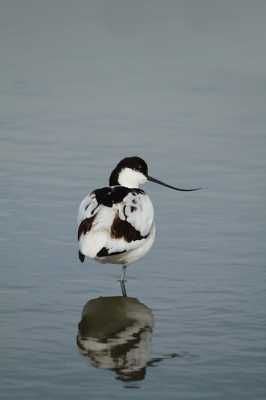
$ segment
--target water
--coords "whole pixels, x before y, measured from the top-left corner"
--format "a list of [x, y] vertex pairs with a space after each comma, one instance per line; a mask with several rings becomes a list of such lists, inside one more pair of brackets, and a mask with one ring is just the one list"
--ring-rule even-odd
[[[181, 399], [264, 399], [266, 394], [265, 287], [265, 163], [265, 73], [266, 69], [265, 28], [266, 5], [261, 1], [208, 2], [123, 2], [117, 1], [41, 2], [23, 1], [1, 1], [1, 129], [0, 133], [1, 191], [1, 320], [0, 365], [1, 399], [116, 398]], [[82, 265], [77, 258], [76, 220], [79, 203], [92, 190], [106, 185], [111, 171], [120, 159], [132, 155], [144, 157], [152, 176], [178, 187], [203, 187], [203, 191], [192, 193], [177, 193], [150, 183], [144, 187], [154, 203], [157, 232], [154, 246], [145, 258], [128, 268], [126, 287], [128, 298], [123, 298], [119, 283], [120, 267], [101, 265], [89, 260]], [[89, 339], [91, 328], [95, 339]]]

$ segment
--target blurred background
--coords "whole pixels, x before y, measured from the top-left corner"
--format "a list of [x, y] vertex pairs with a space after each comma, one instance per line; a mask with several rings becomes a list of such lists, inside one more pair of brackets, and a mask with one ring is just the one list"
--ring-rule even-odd
[[[0, 293], [1, 348], [0, 377], [3, 398], [107, 398], [161, 398], [163, 392], [167, 399], [205, 398], [265, 399], [265, 309], [266, 201], [265, 197], [266, 137], [266, 2], [261, 0], [203, 1], [187, 0], [150, 1], [64, 0], [2, 0], [0, 4], [1, 104], [0, 147], [1, 236]], [[116, 301], [123, 301], [118, 280], [121, 271], [118, 266], [102, 265], [88, 259], [81, 265], [77, 255], [77, 212], [81, 200], [95, 188], [107, 186], [110, 173], [122, 158], [137, 155], [148, 163], [150, 175], [171, 185], [184, 188], [203, 187], [200, 192], [178, 193], [151, 183], [144, 186], [154, 205], [157, 234], [153, 248], [143, 259], [128, 268], [126, 287], [130, 301], [117, 308]], [[93, 338], [93, 345], [115, 340], [120, 350], [90, 347], [91, 341], [84, 343], [84, 319], [95, 322], [95, 315], [87, 314], [86, 304], [101, 297], [114, 297], [113, 318], [119, 318], [121, 306], [125, 312], [123, 321], [116, 322], [114, 331]], [[95, 362], [108, 352], [108, 362]], [[104, 330], [103, 320], [94, 332]], [[134, 364], [140, 366], [141, 373], [132, 370]]]

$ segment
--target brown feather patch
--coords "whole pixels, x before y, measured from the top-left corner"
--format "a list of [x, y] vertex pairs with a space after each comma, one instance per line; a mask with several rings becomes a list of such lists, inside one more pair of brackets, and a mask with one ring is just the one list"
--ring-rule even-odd
[[149, 235], [143, 236], [141, 235], [139, 231], [134, 228], [129, 222], [121, 220], [117, 214], [114, 219], [113, 223], [111, 227], [111, 231], [110, 233], [112, 238], [124, 238], [125, 241], [129, 243], [133, 241], [140, 240], [145, 238]]
[[93, 221], [96, 215], [97, 215], [96, 213], [93, 217], [87, 218], [83, 220], [79, 226], [78, 231], [78, 241], [83, 233], [84, 235], [88, 232], [89, 232], [92, 226]]

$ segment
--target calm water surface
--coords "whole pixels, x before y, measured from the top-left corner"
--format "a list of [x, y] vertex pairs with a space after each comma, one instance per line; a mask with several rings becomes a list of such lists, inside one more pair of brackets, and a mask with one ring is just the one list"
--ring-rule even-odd
[[[0, 180], [1, 201], [0, 372], [1, 398], [6, 399], [96, 399], [117, 398], [162, 399], [266, 399], [265, 241], [265, 184], [266, 70], [265, 27], [266, 5], [260, 1], [208, 2], [124, 2], [90, 1], [38, 2], [24, 1], [1, 1], [0, 28], [2, 64], [1, 81]], [[121, 158], [136, 154], [148, 161], [150, 175], [181, 188], [204, 187], [200, 192], [178, 193], [151, 183], [144, 186], [154, 204], [157, 235], [153, 248], [146, 257], [128, 268], [126, 287], [127, 297], [123, 296], [118, 280], [121, 271], [118, 266], [101, 265], [89, 259], [82, 265], [77, 258], [76, 220], [79, 203], [93, 189], [107, 185], [110, 172]]]

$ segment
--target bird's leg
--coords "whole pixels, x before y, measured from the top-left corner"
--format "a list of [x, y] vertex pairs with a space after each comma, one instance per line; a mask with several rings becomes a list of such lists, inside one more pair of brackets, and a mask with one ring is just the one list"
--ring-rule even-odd
[[120, 282], [123, 282], [124, 280], [124, 279], [126, 272], [127, 266], [123, 266], [122, 273], [121, 272]]
[[125, 286], [124, 281], [120, 281], [120, 284], [123, 297], [127, 297], [126, 289]]

